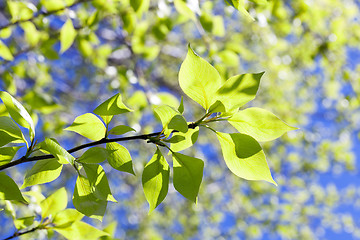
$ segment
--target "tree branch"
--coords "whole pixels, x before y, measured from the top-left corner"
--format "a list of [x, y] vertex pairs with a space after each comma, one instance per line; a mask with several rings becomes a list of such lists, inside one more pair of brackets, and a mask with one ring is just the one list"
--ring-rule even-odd
[[37, 227], [32, 228], [32, 229], [22, 232], [16, 232], [12, 235], [2, 240], [7, 240], [15, 238], [25, 234], [33, 232], [39, 229], [40, 229], [38, 225]]

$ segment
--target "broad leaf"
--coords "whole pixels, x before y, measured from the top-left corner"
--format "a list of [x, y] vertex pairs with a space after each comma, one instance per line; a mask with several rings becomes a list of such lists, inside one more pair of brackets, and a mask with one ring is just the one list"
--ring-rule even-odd
[[35, 127], [33, 121], [31, 117], [24, 107], [13, 97], [8, 93], [4, 91], [0, 91], [0, 97], [4, 103], [10, 115], [14, 120], [15, 122], [24, 127], [28, 129], [29, 129], [30, 138], [34, 140], [35, 134]]
[[56, 228], [63, 228], [68, 227], [72, 224], [77, 221], [80, 221], [84, 216], [83, 214], [78, 211], [74, 209], [65, 209], [63, 210], [58, 212], [54, 217], [52, 223], [54, 224]]
[[53, 181], [59, 177], [63, 167], [61, 163], [60, 163], [55, 159], [49, 159], [47, 160], [43, 160], [37, 161], [33, 167], [28, 171], [26, 172], [24, 182], [21, 188], [23, 188], [39, 184], [47, 183]]
[[151, 159], [146, 165], [143, 172], [142, 178], [142, 182], [145, 195], [148, 202], [150, 206], [149, 213], [153, 211], [165, 198], [168, 192], [169, 178], [170, 169], [168, 164], [164, 157], [158, 148], [157, 149], [154, 155]]
[[67, 227], [63, 227], [59, 228], [54, 226], [54, 230], [66, 238], [70, 240], [77, 239], [96, 240], [100, 238], [102, 236], [108, 236], [109, 234], [94, 227], [84, 222], [80, 221], [75, 221], [74, 223]]
[[5, 145], [11, 142], [17, 141], [17, 143], [20, 139], [20, 142], [26, 141], [20, 129], [10, 117], [5, 116], [1, 116], [0, 119], [0, 147]]
[[248, 108], [244, 110], [240, 111], [231, 117], [228, 121], [232, 125], [241, 133], [249, 135], [256, 139], [258, 141], [270, 141], [275, 139], [281, 136], [285, 133], [292, 130], [296, 130], [297, 128], [289, 126], [272, 113], [264, 109], [254, 107], [252, 108]]
[[26, 217], [15, 219], [14, 220], [14, 224], [16, 229], [19, 230], [24, 229], [30, 226], [34, 223], [35, 216], [28, 216], [30, 217]]
[[181, 66], [179, 74], [179, 82], [180, 86], [186, 95], [204, 107], [207, 111], [211, 105], [216, 101], [215, 94], [216, 90], [221, 86], [222, 82], [220, 75], [215, 68], [203, 59], [194, 53], [189, 44], [187, 56]]
[[103, 123], [98, 117], [91, 113], [87, 113], [77, 117], [74, 121], [71, 126], [70, 126], [63, 130], [71, 131], [75, 132], [83, 136], [92, 140], [96, 141], [100, 140], [105, 137], [106, 129], [106, 128]]
[[186, 121], [184, 117], [175, 109], [167, 105], [164, 105], [154, 108], [154, 111], [158, 117], [161, 121], [163, 126], [165, 135], [169, 135], [173, 129], [184, 133], [188, 131], [188, 126]]
[[102, 116], [111, 116], [115, 115], [129, 112], [134, 111], [125, 106], [126, 105], [122, 102], [122, 98], [120, 93], [118, 93], [98, 106], [94, 111], [95, 114]]
[[193, 128], [195, 129], [189, 128], [188, 131], [185, 133], [178, 132], [174, 133], [173, 134], [173, 138], [179, 136], [181, 136], [185, 138], [183, 141], [180, 141], [175, 143], [171, 143], [170, 148], [172, 151], [177, 152], [181, 151], [190, 147], [196, 142], [198, 137], [199, 131], [199, 127]]
[[227, 166], [233, 173], [239, 177], [249, 180], [264, 180], [277, 185], [273, 179], [271, 175], [270, 170], [267, 163], [264, 152], [259, 144], [255, 139], [250, 136], [244, 134], [238, 133], [229, 134], [225, 133], [218, 132], [217, 136], [220, 143], [223, 155]]
[[15, 147], [6, 147], [0, 148], [0, 166], [5, 164], [11, 161], [14, 157], [16, 153], [21, 147], [22, 146], [19, 146]]
[[107, 150], [101, 147], [93, 147], [89, 149], [82, 155], [82, 156], [77, 159], [77, 162], [86, 163], [90, 163], [94, 164], [103, 162], [107, 158], [108, 152]]
[[51, 11], [55, 11], [61, 9], [65, 7], [64, 1], [60, 0], [41, 0], [40, 2], [42, 6], [46, 9], [47, 12]]
[[203, 161], [200, 159], [188, 156], [178, 153], [173, 153], [173, 183], [176, 190], [185, 197], [190, 200], [196, 203], [199, 190], [203, 175], [203, 171], [204, 165]]
[[86, 173], [88, 179], [92, 190], [94, 195], [97, 199], [110, 201], [115, 202], [117, 202], [113, 196], [112, 196], [108, 181], [105, 172], [102, 167], [103, 166], [92, 164], [82, 164]]
[[184, 16], [185, 16], [190, 19], [195, 21], [196, 20], [196, 16], [194, 12], [189, 8], [183, 0], [174, 0], [174, 4], [175, 8], [178, 12]]
[[230, 112], [236, 110], [240, 107], [247, 103], [255, 98], [258, 90], [261, 78], [264, 72], [256, 74], [245, 74], [234, 76], [228, 79], [216, 92], [216, 97], [219, 102], [217, 102], [211, 106], [210, 111], [213, 112]]
[[61, 164], [69, 164], [67, 163], [73, 164], [75, 159], [74, 157], [63, 148], [53, 139], [46, 138], [44, 141], [39, 144], [40, 149], [48, 152], [54, 156]]
[[0, 40], [0, 57], [4, 59], [4, 60], [11, 61], [14, 59], [14, 58], [11, 52], [7, 46]]
[[117, 143], [113, 142], [114, 143], [107, 143], [106, 145], [106, 149], [109, 150], [108, 154], [108, 158], [107, 158], [109, 163], [113, 168], [118, 170], [121, 171], [130, 173], [135, 175], [133, 168], [132, 160], [129, 151], [123, 146]]
[[43, 219], [50, 216], [50, 215], [53, 216], [62, 210], [66, 209], [68, 199], [67, 198], [67, 193], [65, 187], [62, 187], [41, 202], [40, 205], [42, 211], [41, 215]]
[[75, 30], [71, 19], [69, 18], [62, 27], [60, 31], [60, 40], [61, 46], [60, 53], [66, 52], [65, 51], [69, 48], [70, 48], [74, 41], [77, 33], [76, 30]]
[[26, 203], [26, 201], [22, 195], [17, 185], [12, 178], [11, 178], [4, 173], [0, 172], [0, 199], [7, 200], [14, 200]]
[[73, 204], [76, 209], [80, 212], [89, 217], [93, 218], [98, 219], [101, 221], [105, 213], [105, 212], [107, 205], [107, 201], [96, 198], [91, 187], [91, 184], [87, 178], [81, 175], [79, 175], [77, 179], [74, 191], [73, 198]]
[[131, 131], [135, 131], [134, 129], [128, 126], [124, 125], [119, 125], [113, 128], [109, 131], [109, 134], [117, 135], [121, 135]]

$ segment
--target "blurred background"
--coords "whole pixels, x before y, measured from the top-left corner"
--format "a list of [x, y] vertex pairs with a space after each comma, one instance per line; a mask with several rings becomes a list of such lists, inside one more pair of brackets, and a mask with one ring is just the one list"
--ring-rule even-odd
[[[122, 0], [60, 1], [65, 10], [52, 12], [48, 1], [0, 1], [0, 87], [18, 98], [36, 121], [37, 140], [41, 141], [46, 137], [55, 137], [66, 149], [87, 142], [85, 138], [70, 132], [62, 131], [79, 115], [93, 111], [95, 107], [114, 94], [120, 92], [125, 103], [136, 111], [116, 118], [113, 125], [126, 124], [136, 129], [138, 134], [161, 130], [161, 124], [153, 117], [152, 106], [165, 103], [177, 107], [183, 94], [178, 83], [178, 70], [186, 55], [188, 42], [200, 56], [216, 67], [224, 79], [243, 73], [265, 72], [256, 98], [245, 107], [254, 106], [266, 109], [274, 113], [287, 123], [300, 129], [289, 133], [274, 141], [262, 143], [272, 174], [279, 187], [262, 181], [248, 181], [238, 178], [227, 169], [216, 137], [208, 131], [201, 131], [197, 143], [183, 153], [205, 160], [204, 174], [197, 205], [192, 204], [171, 187], [165, 200], [150, 216], [141, 183], [142, 170], [156, 148], [144, 142], [124, 142], [133, 159], [136, 176], [118, 171], [104, 164], [112, 192], [118, 203], [109, 203], [103, 223], [88, 219], [91, 224], [101, 227], [115, 221], [117, 225], [115, 237], [122, 239], [360, 239], [360, 178], [358, 170], [360, 159], [359, 135], [360, 123], [360, 0], [294, 0], [290, 1], [272, 0], [259, 0], [245, 1], [246, 14], [221, 1]], [[66, 185], [70, 196], [74, 188], [76, 177], [71, 169], [65, 168], [60, 178], [51, 183], [37, 186], [31, 190], [42, 192], [46, 197], [53, 189]], [[68, 50], [60, 54], [60, 33], [63, 25], [68, 19], [72, 20], [76, 35], [74, 42]], [[194, 121], [203, 115], [202, 108], [190, 99], [184, 96], [185, 116], [188, 121]], [[0, 215], [1, 228], [0, 235], [6, 237], [15, 231], [10, 215], [3, 211]], [[33, 165], [29, 163], [6, 170], [21, 186], [25, 171]], [[218, 130], [233, 132], [237, 131], [226, 123], [216, 124]], [[22, 215], [35, 209], [13, 205]], [[47, 238], [41, 231], [23, 239]], [[26, 17], [36, 16], [19, 24], [7, 24]], [[5, 107], [0, 104], [0, 113], [4, 113]]]

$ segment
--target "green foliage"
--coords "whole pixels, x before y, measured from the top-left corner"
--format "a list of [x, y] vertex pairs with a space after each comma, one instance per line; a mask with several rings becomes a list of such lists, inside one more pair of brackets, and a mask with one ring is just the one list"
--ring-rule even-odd
[[69, 18], [62, 27], [60, 33], [60, 38], [61, 46], [60, 53], [66, 52], [65, 51], [69, 48], [70, 48], [74, 41], [77, 33], [76, 30], [75, 30], [71, 19]]
[[83, 153], [81, 157], [79, 157], [76, 161], [80, 163], [88, 163], [93, 164], [100, 163], [106, 160], [108, 155], [108, 151], [106, 149], [99, 147], [94, 147], [87, 150], [87, 151]]
[[121, 171], [130, 173], [135, 175], [133, 168], [133, 166], [132, 159], [128, 150], [123, 146], [117, 143], [108, 143], [106, 144], [106, 148], [108, 151], [108, 158], [107, 158], [110, 165], [115, 169]]
[[7, 200], [12, 200], [24, 202], [26, 203], [26, 201], [22, 195], [16, 183], [8, 176], [4, 173], [0, 173], [0, 199]]
[[59, 212], [65, 209], [67, 205], [67, 193], [64, 187], [59, 189], [52, 194], [41, 202], [40, 205], [42, 212], [41, 217], [44, 218], [51, 216], [54, 216]]
[[41, 150], [43, 150], [53, 155], [58, 162], [62, 164], [73, 164], [75, 159], [71, 154], [70, 154], [56, 142], [56, 140], [48, 138], [47, 137], [44, 141], [39, 144]]
[[106, 129], [104, 125], [100, 119], [93, 114], [91, 113], [87, 113], [85, 114], [80, 116], [75, 119], [72, 125], [66, 128], [65, 130], [72, 131], [92, 140], [99, 140], [105, 137]]
[[50, 160], [36, 162], [30, 170], [26, 172], [24, 180], [22, 187], [23, 188], [34, 185], [47, 183], [53, 181], [59, 177], [61, 173], [63, 166], [58, 160], [54, 159], [48, 159]]
[[122, 101], [122, 98], [120, 93], [115, 95], [114, 96], [107, 100], [97, 107], [94, 111], [95, 114], [102, 116], [110, 116], [131, 112], [132, 110], [126, 106], [125, 105]]

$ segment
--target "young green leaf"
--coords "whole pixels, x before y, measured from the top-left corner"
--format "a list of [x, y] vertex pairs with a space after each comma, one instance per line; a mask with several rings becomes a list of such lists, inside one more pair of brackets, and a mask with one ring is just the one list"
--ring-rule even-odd
[[61, 46], [60, 53], [66, 52], [65, 51], [69, 48], [70, 48], [74, 41], [77, 33], [76, 30], [75, 30], [71, 19], [69, 18], [62, 27], [60, 31], [60, 40]]
[[21, 147], [22, 146], [19, 146], [15, 147], [6, 147], [0, 148], [0, 166], [5, 164], [11, 161], [14, 157], [16, 153]]
[[264, 72], [254, 74], [245, 74], [234, 76], [228, 79], [216, 92], [216, 98], [218, 101], [211, 106], [210, 111], [213, 112], [229, 112], [236, 111], [237, 109], [255, 98], [258, 90], [261, 78]]
[[14, 59], [14, 58], [11, 52], [7, 46], [0, 40], [0, 57], [4, 59], [4, 60], [11, 61]]
[[122, 102], [122, 98], [120, 93], [118, 93], [101, 104], [94, 110], [94, 113], [101, 116], [111, 116], [115, 115], [129, 112], [134, 111], [129, 108]]
[[188, 156], [178, 153], [173, 152], [173, 157], [173, 183], [176, 190], [185, 197], [190, 200], [196, 203], [197, 197], [202, 179], [203, 175], [203, 171], [204, 165], [203, 161], [200, 159]]
[[217, 136], [220, 143], [225, 162], [228, 167], [233, 173], [239, 177], [249, 180], [264, 180], [277, 185], [273, 179], [271, 175], [270, 170], [267, 163], [264, 152], [258, 142], [250, 136], [243, 134], [239, 133], [235, 133], [229, 134], [225, 133], [217, 132]]
[[53, 181], [59, 177], [63, 167], [61, 163], [60, 163], [55, 159], [48, 159], [50, 160], [37, 161], [33, 167], [28, 171], [26, 172], [24, 182], [21, 188], [25, 188], [26, 187], [49, 182]]
[[77, 117], [72, 124], [72, 125], [64, 129], [64, 130], [71, 131], [75, 132], [83, 136], [92, 140], [96, 141], [100, 140], [105, 137], [106, 129], [106, 128], [103, 123], [98, 117], [91, 113], [87, 113]]
[[101, 166], [96, 164], [82, 164], [82, 166], [83, 166], [90, 184], [90, 186], [93, 191], [94, 196], [98, 199], [103, 200], [111, 201], [113, 202], [117, 202], [116, 199], [112, 196], [108, 181], [105, 172]]
[[205, 109], [208, 110], [212, 104], [216, 101], [215, 94], [216, 90], [221, 86], [222, 82], [221, 76], [216, 69], [203, 59], [194, 53], [189, 44], [187, 56], [181, 66], [179, 74], [179, 83], [181, 88], [185, 94], [198, 103]]
[[34, 139], [35, 135], [35, 127], [32, 119], [29, 114], [23, 106], [13, 97], [8, 93], [4, 91], [0, 91], [0, 97], [4, 103], [10, 115], [14, 120], [15, 122], [24, 127], [30, 130], [29, 131], [29, 132], [31, 140]]
[[186, 121], [184, 117], [175, 109], [167, 105], [163, 105], [158, 107], [154, 108], [154, 111], [158, 117], [161, 121], [164, 129], [165, 135], [169, 135], [171, 132], [171, 130], [176, 130], [181, 132], [186, 133], [188, 129], [188, 126]]
[[225, 0], [226, 2], [242, 13], [250, 20], [255, 21], [255, 20], [249, 13], [245, 8], [244, 5], [244, 0]]
[[185, 137], [184, 136], [176, 135], [174, 137], [173, 135], [170, 139], [166, 139], [162, 141], [164, 142], [171, 143], [177, 143], [185, 140]]
[[4, 173], [2, 172], [0, 172], [0, 199], [7, 200], [14, 200], [19, 201], [25, 203], [27, 203], [23, 196], [22, 195], [17, 185], [12, 178], [11, 178]]
[[108, 154], [108, 158], [107, 158], [109, 163], [113, 168], [118, 170], [121, 171], [130, 173], [134, 175], [135, 175], [133, 168], [132, 160], [130, 154], [126, 148], [121, 145], [117, 143], [113, 142], [114, 143], [107, 143], [106, 145], [106, 149], [109, 150]]
[[58, 212], [54, 217], [52, 222], [55, 226], [57, 228], [63, 228], [68, 227], [72, 224], [77, 221], [80, 221], [84, 216], [83, 214], [74, 209], [65, 209], [63, 210]]
[[51, 11], [55, 11], [61, 9], [65, 7], [64, 1], [54, 0], [41, 0], [40, 2], [42, 6], [46, 9], [47, 12]]
[[131, 131], [135, 131], [134, 129], [128, 126], [124, 125], [119, 125], [113, 128], [109, 131], [109, 134], [117, 135], [121, 135]]
[[285, 133], [292, 130], [296, 130], [297, 128], [289, 126], [272, 113], [264, 109], [254, 107], [252, 108], [248, 108], [244, 110], [240, 111], [231, 117], [228, 121], [232, 125], [241, 133], [249, 135], [261, 142], [264, 141], [270, 141], [275, 139], [281, 136]]
[[142, 178], [142, 182], [145, 195], [148, 202], [150, 206], [149, 213], [153, 211], [165, 198], [168, 192], [169, 178], [170, 169], [168, 164], [164, 157], [158, 148], [157, 149], [154, 155], [151, 159], [146, 165], [143, 172]]
[[53, 139], [46, 138], [44, 141], [39, 144], [40, 150], [44, 150], [48, 152], [54, 156], [61, 164], [69, 164], [67, 163], [73, 164], [75, 159], [74, 157], [63, 148]]
[[173, 134], [173, 138], [177, 136], [183, 136], [185, 139], [182, 141], [181, 141], [175, 143], [171, 143], [170, 147], [172, 151], [177, 152], [181, 151], [192, 146], [197, 140], [199, 132], [199, 127], [193, 128], [195, 129], [189, 128], [188, 131], [185, 133], [178, 132], [174, 133]]
[[34, 223], [35, 216], [28, 216], [30, 217], [26, 217], [15, 219], [14, 220], [14, 224], [16, 229], [19, 230], [24, 229], [30, 226]]
[[105, 149], [101, 147], [93, 147], [84, 152], [82, 156], [77, 159], [77, 162], [84, 163], [89, 163], [94, 164], [103, 162], [107, 158], [108, 154], [108, 151]]
[[0, 119], [0, 147], [5, 145], [11, 142], [17, 141], [18, 142], [22, 142], [26, 141], [20, 129], [10, 117], [5, 116], [1, 116]]
[[181, 100], [180, 104], [178, 108], [178, 110], [182, 115], [184, 111], [183, 96], [181, 96]]
[[68, 199], [67, 197], [67, 193], [65, 187], [62, 187], [41, 202], [40, 205], [42, 211], [41, 215], [42, 219], [43, 219], [50, 216], [51, 215], [53, 216], [62, 210], [66, 209]]
[[174, 0], [174, 4], [175, 8], [178, 12], [184, 16], [185, 16], [190, 19], [195, 21], [196, 20], [196, 16], [194, 12], [188, 7], [184, 1], [180, 0]]
[[107, 205], [107, 200], [103, 200], [96, 198], [91, 187], [91, 184], [87, 178], [81, 175], [79, 175], [77, 179], [74, 191], [73, 198], [73, 204], [76, 209], [80, 212], [89, 217], [97, 219], [101, 221], [105, 213], [105, 212]]
[[84, 222], [80, 221], [75, 221], [70, 226], [58, 228], [59, 227], [54, 227], [53, 229], [67, 239], [71, 240], [76, 239], [96, 240], [98, 239], [102, 236], [108, 236], [109, 234], [94, 227]]

